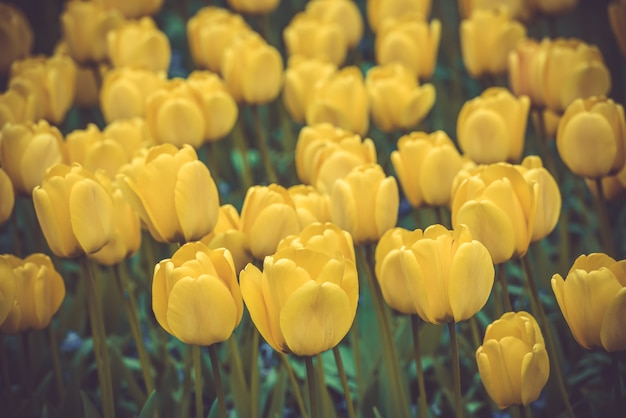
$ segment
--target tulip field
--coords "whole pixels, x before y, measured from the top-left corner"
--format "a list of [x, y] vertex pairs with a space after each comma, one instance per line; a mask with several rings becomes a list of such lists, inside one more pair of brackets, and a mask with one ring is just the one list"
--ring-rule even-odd
[[0, 418], [180, 418], [464, 418], [624, 418], [626, 407], [626, 0], [0, 0]]

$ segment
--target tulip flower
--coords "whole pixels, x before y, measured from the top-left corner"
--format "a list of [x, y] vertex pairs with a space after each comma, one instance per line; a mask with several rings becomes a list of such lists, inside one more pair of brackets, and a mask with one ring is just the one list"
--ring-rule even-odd
[[429, 17], [432, 0], [367, 0], [366, 5], [366, 9], [367, 19], [372, 31], [379, 34], [380, 28], [385, 20], [390, 18], [393, 19], [408, 15], [413, 15], [418, 16], [421, 20], [425, 20]]
[[593, 179], [616, 174], [624, 167], [626, 159], [626, 125], [623, 106], [603, 97], [591, 97], [586, 99], [579, 99], [573, 102], [566, 110], [558, 125], [557, 136], [557, 149], [561, 158], [571, 171], [580, 176]]
[[526, 22], [532, 17], [533, 11], [532, 5], [533, 1], [517, 0], [458, 0], [459, 8], [462, 19], [467, 19], [476, 11], [489, 11], [498, 8], [506, 7], [513, 19]]
[[287, 190], [295, 205], [299, 220], [300, 225], [303, 227], [316, 222], [330, 222], [329, 196], [322, 193], [312, 186], [299, 184], [291, 187]]
[[393, 228], [396, 224], [398, 215], [399, 201], [398, 186], [394, 177], [386, 177], [382, 167], [377, 164], [371, 163], [361, 165], [354, 168], [343, 178], [335, 181], [331, 193], [331, 221], [347, 231], [352, 235], [355, 243], [360, 244], [375, 242], [389, 229]]
[[609, 22], [616, 41], [623, 56], [626, 56], [626, 1], [622, 0], [608, 3], [608, 10]]
[[171, 49], [169, 41], [166, 35], [158, 29], [154, 21], [149, 17], [144, 17], [137, 21], [129, 21], [110, 31], [107, 36], [107, 41], [108, 55], [114, 67], [127, 67], [144, 68], [156, 72], [167, 71], [170, 65], [171, 53]]
[[12, 310], [15, 303], [17, 284], [17, 278], [12, 266], [7, 257], [0, 256], [0, 328]]
[[460, 321], [469, 319], [485, 305], [493, 286], [495, 272], [488, 249], [480, 242], [474, 239], [468, 228], [462, 225], [451, 231], [440, 225], [433, 225], [424, 230], [409, 231], [402, 228], [394, 228], [387, 231], [381, 238], [376, 249], [376, 274], [384, 300], [393, 308], [405, 314], [418, 314], [424, 321], [435, 324]]
[[594, 253], [589, 255], [582, 255], [577, 258], [568, 273], [565, 280], [559, 274], [555, 274], [551, 280], [552, 287], [559, 306], [574, 338], [581, 346], [587, 349], [599, 347], [609, 352], [621, 351], [626, 350], [626, 330], [623, 322], [626, 312], [626, 260], [616, 261], [604, 253]]
[[331, 63], [337, 66], [341, 65], [345, 59], [348, 46], [346, 36], [339, 23], [332, 21], [328, 22], [322, 21], [312, 15], [302, 12], [295, 15], [291, 20], [283, 32], [283, 36], [288, 56], [300, 55], [309, 58]]
[[124, 196], [145, 224], [155, 240], [169, 243], [195, 241], [209, 233], [215, 226], [219, 210], [219, 197], [217, 188], [209, 170], [197, 157], [195, 150], [189, 146], [178, 149], [169, 143], [149, 148], [143, 162], [117, 175], [118, 182]]
[[42, 115], [41, 109], [36, 105], [37, 95], [22, 86], [15, 86], [0, 94], [0, 128], [9, 123], [21, 123], [32, 122], [41, 119]]
[[0, 256], [6, 263], [0, 262], [0, 266], [8, 264], [11, 269], [15, 283], [15, 299], [8, 315], [0, 327], [0, 331], [7, 334], [15, 334], [32, 330], [41, 330], [49, 325], [53, 316], [59, 309], [64, 299], [66, 290], [64, 282], [61, 276], [56, 270], [50, 258], [46, 254], [36, 253], [22, 259], [12, 255], [4, 255]]
[[32, 50], [34, 41], [34, 35], [32, 27], [22, 11], [18, 8], [8, 3], [0, 3], [0, 50], [3, 52], [0, 55], [0, 75], [4, 75], [8, 73], [12, 63], [16, 60], [28, 56]]
[[117, 10], [127, 18], [139, 18], [143, 16], [152, 15], [156, 14], [162, 7], [164, 0], [137, 0], [130, 2], [123, 0], [96, 0], [94, 1], [101, 4], [107, 9], [113, 9]]
[[232, 257], [229, 251], [225, 249], [210, 250], [203, 242], [193, 242], [181, 246], [170, 259], [161, 260], [155, 267], [152, 286], [152, 296], [153, 310], [158, 323], [169, 333], [186, 344], [209, 345], [227, 340], [240, 322], [243, 314], [243, 303], [234, 268]]
[[15, 199], [15, 194], [12, 182], [10, 178], [2, 168], [0, 168], [0, 225], [4, 224], [10, 217], [14, 207]]
[[155, 144], [149, 132], [148, 126], [143, 118], [130, 118], [132, 119], [117, 120], [107, 124], [102, 133], [104, 137], [112, 139], [122, 145], [126, 153], [130, 159], [136, 155], [141, 149], [147, 149]]
[[255, 14], [259, 14], [261, 15], [271, 13], [279, 4], [280, 0], [227, 0], [228, 5], [235, 10], [240, 13]]
[[501, 409], [511, 405], [527, 405], [539, 398], [540, 394], [548, 379], [550, 371], [549, 359], [542, 334], [536, 320], [528, 312], [507, 312], [487, 327], [482, 345], [476, 350], [476, 358], [481, 379], [488, 394]]
[[279, 244], [277, 251], [286, 248], [307, 248], [318, 252], [322, 252], [332, 258], [340, 254], [342, 258], [349, 260], [356, 265], [355, 251], [352, 236], [346, 231], [331, 222], [315, 222], [304, 227], [301, 232], [296, 235], [291, 235], [283, 239]]
[[363, 35], [363, 19], [360, 11], [356, 3], [351, 0], [313, 0], [306, 3], [305, 13], [310, 15], [323, 22], [334, 22], [340, 25], [341, 29], [344, 33], [349, 48], [355, 48], [360, 41]]
[[301, 356], [313, 356], [336, 346], [345, 337], [355, 318], [358, 299], [358, 275], [353, 261], [340, 256], [330, 256], [324, 252], [306, 248], [287, 247], [264, 259], [263, 272], [250, 263], [240, 274], [241, 292], [252, 319], [259, 332], [272, 348], [283, 353], [291, 353]]

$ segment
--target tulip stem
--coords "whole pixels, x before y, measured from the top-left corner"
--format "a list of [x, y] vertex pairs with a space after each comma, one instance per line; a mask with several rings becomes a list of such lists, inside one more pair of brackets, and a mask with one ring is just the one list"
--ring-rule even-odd
[[623, 411], [624, 409], [622, 403], [622, 390], [621, 379], [620, 366], [618, 352], [610, 353], [612, 364], [613, 375], [614, 395], [614, 411]]
[[343, 391], [347, 408], [348, 418], [354, 418], [356, 417], [352, 400], [350, 395], [350, 391], [346, 374], [341, 356], [341, 354], [338, 346], [333, 347], [333, 352], [335, 360]]
[[299, 386], [292, 368], [289, 362], [287, 355], [281, 352], [280, 351], [279, 355], [283, 364], [287, 371], [290, 382], [292, 386], [293, 394], [299, 409], [300, 414], [302, 418], [308, 418], [308, 414], [307, 414], [303, 399], [300, 391]]
[[51, 323], [48, 327], [49, 336], [50, 340], [50, 346], [54, 372], [59, 398], [59, 402], [62, 403], [65, 397], [65, 388], [63, 380], [61, 364], [60, 359], [59, 348], [56, 333]]
[[245, 400], [244, 402], [239, 402], [235, 404], [239, 416], [244, 417], [250, 416], [250, 411], [248, 402], [249, 398], [249, 388], [246, 381], [243, 366], [243, 364], [239, 350], [239, 342], [234, 338], [230, 338], [226, 341], [229, 354], [229, 362], [232, 368], [232, 374], [233, 378], [241, 382], [242, 387], [237, 387], [237, 390], [241, 391], [241, 398]]
[[255, 418], [259, 416], [259, 376], [258, 357], [259, 337], [259, 333], [256, 328], [252, 328], [253, 332], [252, 341], [252, 355], [251, 359], [250, 382], [251, 387], [250, 391], [251, 413], [250, 417]]
[[611, 230], [604, 192], [602, 181], [602, 177], [595, 180], [597, 192], [597, 214], [601, 232], [604, 249], [609, 256], [614, 257], [616, 254], [611, 234]]
[[252, 110], [254, 118], [255, 130], [258, 136], [258, 146], [268, 179], [269, 184], [277, 183], [277, 176], [274, 167], [272, 163], [266, 135], [266, 131], [261, 119], [259, 107], [258, 105], [253, 105]]
[[550, 358], [550, 364], [553, 366], [557, 381], [559, 391], [567, 411], [569, 417], [574, 418], [575, 416], [568, 397], [559, 360], [556, 356], [556, 346], [553, 334], [546, 315], [540, 300], [539, 293], [534, 280], [528, 257], [524, 256], [521, 259], [524, 272], [526, 276], [527, 282], [531, 296], [534, 301], [534, 306], [538, 314], [541, 328], [545, 331], [545, 335], [548, 345], [548, 350]]
[[227, 418], [227, 413], [226, 409], [225, 398], [221, 376], [220, 371], [219, 361], [215, 344], [213, 344], [208, 346], [209, 355], [213, 372], [217, 398], [218, 398], [219, 416], [221, 418]]
[[242, 185], [245, 190], [253, 185], [252, 173], [248, 159], [248, 151], [244, 136], [242, 124], [243, 124], [243, 118], [240, 111], [240, 115], [239, 119], [235, 125], [232, 132], [234, 145], [237, 153], [241, 159], [241, 173], [237, 173], [241, 176]]
[[86, 257], [82, 257], [83, 273], [84, 277], [86, 298], [92, 335], [94, 353], [97, 367], [99, 383], [101, 394], [102, 409], [104, 418], [113, 418], [115, 414], [111, 375], [111, 364], [108, 349], [101, 307], [95, 278], [90, 261]]
[[214, 181], [217, 186], [219, 186], [219, 182], [218, 157], [219, 153], [217, 147], [217, 141], [210, 141], [205, 144], [205, 152], [207, 160], [207, 164]]
[[127, 278], [121, 270], [121, 263], [114, 265], [114, 273], [116, 286], [120, 297], [122, 301], [124, 310], [128, 321], [132, 337], [136, 347], [146, 390], [146, 396], [150, 394], [154, 389], [154, 384], [151, 372], [151, 366], [149, 357], [142, 337], [138, 315], [138, 308], [131, 288]]
[[305, 361], [307, 373], [307, 380], [309, 392], [310, 409], [312, 418], [319, 418], [318, 411], [318, 403], [316, 391], [315, 375], [314, 377], [315, 370], [313, 364], [313, 357], [308, 356], [305, 357]]
[[497, 277], [501, 287], [504, 304], [504, 308], [506, 312], [512, 312], [513, 310], [508, 289], [508, 285], [506, 277], [505, 267], [504, 263], [500, 263], [498, 267]]
[[419, 393], [419, 404], [420, 416], [424, 418], [428, 418], [428, 409], [426, 391], [421, 357], [419, 333], [419, 317], [412, 313], [411, 319], [414, 355], [416, 364]]
[[204, 413], [203, 409], [202, 390], [202, 381], [201, 358], [200, 345], [192, 345], [191, 347], [193, 367], [194, 369], [195, 396], [196, 416], [198, 418], [203, 418]]
[[532, 411], [530, 405], [525, 405], [523, 406], [524, 414], [524, 418], [532, 418]]
[[461, 392], [460, 362], [456, 330], [456, 322], [449, 322], [448, 327], [452, 352], [453, 379], [455, 398], [455, 402], [456, 418], [463, 418], [463, 406]]
[[362, 392], [363, 394], [361, 375], [362, 377], [361, 366], [361, 360], [359, 342], [359, 332], [358, 321], [355, 319], [352, 325], [351, 329], [349, 333], [350, 337], [350, 345], [351, 345], [353, 361], [355, 366], [355, 370], [357, 390], [357, 399], [362, 399]]

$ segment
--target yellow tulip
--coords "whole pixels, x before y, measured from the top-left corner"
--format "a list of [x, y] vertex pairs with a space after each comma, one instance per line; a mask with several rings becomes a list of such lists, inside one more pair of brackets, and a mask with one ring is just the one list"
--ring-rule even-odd
[[526, 27], [513, 19], [507, 7], [488, 10], [479, 10], [472, 12], [469, 19], [461, 21], [460, 29], [461, 51], [464, 64], [469, 74], [475, 78], [485, 75], [497, 75], [506, 72], [509, 54], [520, 40], [526, 37]]
[[483, 243], [489, 251], [495, 264], [504, 262], [514, 257], [521, 257], [527, 252], [534, 228], [536, 212], [538, 187], [528, 184], [519, 170], [507, 163], [496, 163], [490, 165], [480, 166], [468, 173], [461, 171], [454, 180], [453, 185], [451, 210], [453, 227], [457, 228], [462, 224], [468, 225], [473, 238]]
[[101, 249], [112, 239], [114, 231], [113, 206], [111, 195], [101, 184], [93, 174], [78, 164], [70, 166], [63, 164], [58, 164], [51, 167], [47, 172], [40, 186], [36, 186], [32, 192], [35, 211], [44, 236], [52, 252], [59, 257], [70, 258], [95, 252]]
[[[621, 196], [626, 190], [626, 164], [621, 171], [615, 175], [611, 176], [606, 176], [601, 179], [603, 195], [607, 201], [613, 200]], [[593, 180], [585, 179], [587, 186], [596, 197], [598, 196], [597, 183]]]
[[305, 10], [307, 14], [313, 16], [317, 19], [323, 22], [334, 22], [340, 25], [342, 31], [344, 32], [349, 48], [355, 48], [360, 41], [363, 35], [363, 19], [360, 11], [356, 3], [351, 0], [314, 0], [307, 2]]
[[102, 132], [105, 137], [110, 138], [122, 145], [130, 160], [139, 150], [149, 148], [155, 144], [149, 132], [147, 124], [143, 118], [129, 118], [131, 119], [117, 120], [107, 124]]
[[156, 14], [162, 7], [164, 0], [136, 0], [131, 2], [124, 0], [95, 0], [95, 2], [102, 4], [105, 8], [118, 10], [121, 13], [127, 18], [139, 18], [143, 16], [152, 15]]
[[58, 310], [64, 299], [66, 290], [63, 279], [57, 271], [47, 255], [39, 253], [35, 253], [23, 259], [10, 255], [2, 255], [0, 258], [5, 260], [12, 269], [15, 282], [15, 300], [8, 315], [0, 327], [0, 331], [7, 334], [15, 334], [32, 330], [41, 330], [49, 325], [53, 316]]
[[623, 56], [626, 56], [626, 1], [622, 0], [608, 3], [608, 10], [609, 22], [616, 41], [620, 49]]
[[382, 132], [389, 132], [397, 130], [408, 130], [418, 124], [428, 114], [435, 102], [436, 93], [433, 84], [420, 85], [413, 75], [403, 64], [393, 63], [382, 66], [375, 66], [369, 69], [366, 75], [365, 83], [368, 94], [373, 122]]
[[0, 256], [0, 328], [10, 313], [15, 303], [17, 284], [17, 278], [12, 266], [7, 258]]
[[541, 331], [534, 317], [528, 313], [522, 312], [507, 312], [487, 327], [482, 345], [476, 350], [476, 357], [479, 373], [484, 386], [488, 394], [501, 409], [511, 405], [527, 405], [539, 398], [540, 394], [548, 379], [550, 371], [549, 359]]
[[462, 225], [451, 232], [441, 225], [433, 225], [424, 230], [409, 231], [402, 228], [394, 228], [387, 231], [381, 238], [376, 249], [376, 274], [384, 300], [393, 308], [405, 314], [418, 314], [424, 321], [435, 324], [460, 321], [469, 319], [485, 305], [493, 286], [495, 271], [488, 251], [484, 245], [473, 238], [468, 228]]
[[275, 350], [285, 353], [291, 353], [301, 356], [313, 356], [338, 345], [350, 329], [356, 314], [358, 298], [358, 277], [356, 267], [352, 261], [341, 256], [329, 256], [324, 252], [306, 248], [287, 247], [282, 249], [273, 255], [265, 258], [262, 271], [250, 263], [240, 274], [241, 291], [253, 322], [263, 337]]
[[0, 128], [9, 123], [21, 123], [32, 122], [41, 119], [42, 115], [42, 111], [37, 102], [37, 95], [22, 86], [14, 86], [0, 94]]
[[349, 131], [335, 127], [327, 122], [304, 127], [300, 132], [297, 140], [295, 154], [295, 164], [298, 177], [302, 183], [313, 185], [323, 193], [330, 193], [335, 180], [348, 174], [352, 168], [365, 163], [373, 163], [377, 161], [376, 151], [373, 141], [369, 138], [362, 140], [360, 136]]
[[169, 41], [166, 35], [158, 29], [154, 21], [149, 17], [144, 17], [137, 21], [128, 21], [107, 33], [107, 41], [108, 55], [114, 67], [126, 67], [144, 68], [156, 72], [168, 70], [170, 64], [171, 54], [171, 49]]
[[336, 180], [332, 188], [331, 197], [331, 221], [349, 232], [357, 244], [377, 242], [384, 233], [396, 225], [398, 215], [399, 201], [398, 187], [394, 177], [386, 177], [382, 168], [377, 164], [372, 163], [360, 165], [354, 168], [343, 178]]
[[429, 24], [419, 17], [403, 14], [402, 16], [394, 19], [389, 18], [383, 21], [375, 41], [375, 51], [376, 61], [380, 66], [395, 62], [403, 64], [413, 71], [421, 79], [430, 78], [434, 72], [441, 34], [441, 24], [439, 20], [435, 19]]
[[267, 14], [272, 12], [277, 7], [281, 0], [227, 0], [228, 5], [235, 10], [240, 13], [253, 14]]
[[626, 329], [623, 324], [626, 312], [626, 260], [617, 261], [603, 253], [594, 253], [589, 255], [582, 255], [577, 258], [569, 271], [565, 280], [558, 273], [553, 276], [551, 282], [553, 290], [562, 313], [565, 318], [574, 338], [583, 348], [590, 349], [596, 347], [602, 348], [609, 352], [626, 350]]
[[329, 197], [312, 186], [302, 184], [293, 186], [287, 189], [288, 192], [295, 205], [299, 220], [300, 225], [303, 227], [316, 222], [326, 222], [330, 221]]
[[296, 235], [291, 235], [283, 239], [279, 244], [277, 251], [287, 248], [307, 248], [315, 251], [324, 253], [331, 258], [337, 258], [338, 254], [342, 258], [349, 260], [356, 266], [355, 252], [352, 237], [348, 232], [329, 222], [315, 222], [304, 227], [301, 232]]
[[442, 131], [437, 131], [431, 134], [420, 132], [415, 132], [402, 136], [397, 142], [398, 150], [392, 152], [390, 158], [405, 196], [413, 208], [417, 208], [424, 203], [431, 206], [441, 206], [448, 205], [451, 199], [451, 192], [453, 179], [467, 161], [460, 155], [451, 139]]
[[517, 98], [504, 88], [494, 87], [486, 90], [478, 97], [466, 102], [461, 109], [457, 121], [457, 133], [459, 145], [466, 155], [478, 164], [488, 164], [503, 161], [518, 161], [523, 152], [530, 100], [525, 95]]
[[308, 125], [323, 123], [330, 123], [337, 127], [351, 131], [360, 135], [365, 135], [369, 127], [369, 103], [362, 73], [358, 67], [354, 66], [345, 67], [317, 83], [313, 91], [311, 100], [307, 106], [305, 118]]
[[556, 145], [561, 158], [571, 171], [580, 176], [593, 179], [616, 174], [624, 167], [626, 160], [626, 123], [622, 105], [604, 97], [592, 97], [585, 99], [579, 99], [573, 102], [566, 110], [558, 125]]
[[253, 186], [248, 189], [245, 196], [241, 212], [241, 229], [248, 238], [251, 250], [255, 258], [260, 259], [275, 252], [279, 242], [288, 235], [297, 234], [301, 229], [298, 214], [294, 203], [286, 189], [278, 184], [272, 184], [268, 186]]
[[339, 23], [333, 21], [327, 22], [321, 20], [316, 17], [305, 12], [295, 14], [283, 31], [283, 36], [288, 56], [300, 55], [309, 58], [317, 59], [326, 62], [339, 66], [344, 62], [347, 52], [348, 46], [346, 36]]
[[166, 331], [186, 344], [209, 345], [227, 340], [240, 322], [243, 314], [243, 303], [231, 254], [226, 248], [212, 250], [200, 241], [182, 245], [173, 255], [171, 259], [162, 260], [155, 267], [152, 286], [152, 295], [153, 311], [158, 322]]
[[378, 32], [386, 19], [393, 19], [409, 15], [416, 15], [422, 20], [426, 20], [430, 13], [432, 0], [367, 0], [366, 5], [366, 12], [369, 25], [374, 33]]
[[0, 50], [3, 52], [0, 55], [0, 74], [3, 75], [7, 74], [12, 64], [15, 60], [23, 58], [29, 55], [32, 50], [34, 41], [34, 34], [32, 28], [24, 14], [19, 8], [7, 3], [0, 3]]
[[533, 13], [532, 6], [532, 1], [524, 0], [458, 0], [461, 17], [463, 19], [468, 19], [474, 11], [489, 11], [498, 8], [502, 8], [506, 7], [512, 18], [516, 20], [527, 21], [531, 18]]
[[[15, 199], [15, 194], [12, 181], [5, 171], [0, 167], [0, 225], [4, 224], [10, 217], [14, 207]], [[0, 323], [2, 322], [0, 319]]]
[[209, 170], [197, 157], [195, 150], [190, 145], [179, 149], [169, 143], [149, 148], [143, 162], [127, 171], [121, 170], [117, 177], [119, 185], [125, 198], [134, 209], [145, 224], [154, 239], [160, 242], [177, 243], [197, 240], [212, 231], [216, 223], [219, 211], [219, 197], [217, 188]]

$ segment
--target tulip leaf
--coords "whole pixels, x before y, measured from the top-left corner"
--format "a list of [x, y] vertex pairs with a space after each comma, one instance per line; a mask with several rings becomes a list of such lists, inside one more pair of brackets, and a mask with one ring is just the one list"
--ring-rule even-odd
[[156, 390], [153, 390], [148, 397], [141, 410], [138, 418], [149, 418], [154, 417], [158, 404], [157, 398], [157, 394]]
[[284, 408], [285, 401], [287, 390], [287, 373], [285, 368], [281, 363], [276, 381], [276, 382], [272, 391], [271, 398], [268, 411], [266, 415], [270, 417], [278, 416], [282, 416], [282, 412]]
[[100, 414], [98, 412], [96, 408], [85, 393], [83, 390], [80, 391], [83, 409], [83, 414], [84, 418], [100, 418]]

